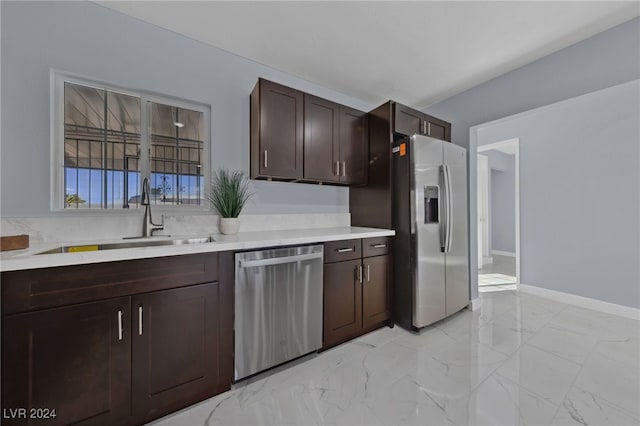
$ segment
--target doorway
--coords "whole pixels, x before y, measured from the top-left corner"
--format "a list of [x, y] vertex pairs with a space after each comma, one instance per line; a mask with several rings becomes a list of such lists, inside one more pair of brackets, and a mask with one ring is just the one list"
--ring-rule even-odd
[[519, 238], [519, 140], [516, 138], [505, 141], [478, 146], [477, 183], [477, 201], [478, 211], [477, 218], [478, 240], [478, 292], [512, 290], [517, 289], [520, 281]]

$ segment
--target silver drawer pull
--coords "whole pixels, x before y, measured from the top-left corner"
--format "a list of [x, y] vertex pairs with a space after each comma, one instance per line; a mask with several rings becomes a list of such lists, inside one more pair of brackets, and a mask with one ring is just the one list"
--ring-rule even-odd
[[346, 248], [338, 249], [337, 252], [340, 253], [350, 252], [354, 251], [354, 250], [353, 246], [352, 248]]
[[143, 335], [143, 308], [141, 304], [139, 307], [139, 334], [140, 336]]
[[386, 248], [387, 246], [387, 244], [373, 244], [375, 245], [371, 245], [371, 247], [376, 249], [381, 248]]
[[120, 340], [120, 342], [123, 338], [123, 312], [122, 310], [118, 310], [118, 340]]
[[366, 270], [367, 282], [370, 282], [370, 266], [368, 263], [366, 266]]

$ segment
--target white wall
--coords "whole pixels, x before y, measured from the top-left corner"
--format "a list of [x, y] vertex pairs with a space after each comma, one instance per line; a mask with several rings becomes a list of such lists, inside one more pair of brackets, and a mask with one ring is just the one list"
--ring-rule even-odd
[[469, 181], [470, 283], [470, 298], [478, 298], [477, 277], [477, 248], [476, 161], [475, 142], [470, 139], [470, 128], [481, 124], [634, 80], [640, 78], [640, 18], [636, 18], [568, 47], [429, 107], [423, 111], [452, 122], [452, 139], [455, 143], [469, 148]]
[[505, 252], [516, 253], [515, 222], [515, 155], [509, 155], [496, 150], [482, 151], [482, 154], [489, 156], [490, 180], [490, 207], [489, 224], [491, 236], [490, 241], [490, 249]]
[[[259, 76], [362, 110], [370, 110], [373, 106], [361, 101], [124, 15], [90, 2], [17, 2], [1, 1], [1, 138], [0, 213], [2, 217], [36, 217], [54, 215], [49, 210], [50, 68], [78, 74], [118, 86], [151, 92], [211, 105], [212, 166], [249, 171], [249, 94]], [[256, 194], [243, 213], [259, 214], [288, 213], [348, 213], [348, 189], [341, 187], [257, 181], [252, 183]]]
[[478, 144], [492, 143], [517, 137], [520, 141], [521, 283], [640, 309], [640, 152], [640, 79], [476, 127]]

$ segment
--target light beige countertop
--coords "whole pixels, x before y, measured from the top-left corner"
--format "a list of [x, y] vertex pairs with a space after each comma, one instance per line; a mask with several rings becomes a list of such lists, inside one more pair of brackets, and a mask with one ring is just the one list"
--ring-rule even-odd
[[36, 244], [28, 249], [4, 252], [0, 256], [0, 271], [10, 271], [126, 260], [223, 251], [237, 251], [282, 246], [297, 245], [351, 239], [391, 236], [396, 235], [394, 230], [346, 226], [340, 227], [248, 232], [241, 232], [235, 235], [207, 234], [214, 238], [215, 242], [178, 245], [155, 246], [76, 252], [71, 253], [37, 254], [61, 246], [77, 246], [121, 243], [129, 241], [136, 241], [201, 237], [206, 234], [159, 236], [130, 240], [116, 239], [89, 241], [68, 241]]

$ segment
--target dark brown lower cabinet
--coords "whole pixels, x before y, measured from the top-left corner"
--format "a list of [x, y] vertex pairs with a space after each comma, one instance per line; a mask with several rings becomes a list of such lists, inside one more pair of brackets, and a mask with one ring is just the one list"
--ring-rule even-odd
[[387, 255], [365, 258], [363, 260], [364, 275], [362, 296], [363, 312], [363, 327], [366, 328], [385, 321], [391, 317], [391, 266], [390, 257]]
[[392, 310], [391, 287], [392, 283], [391, 264], [389, 252], [390, 238], [383, 237], [325, 243], [325, 262], [324, 269], [323, 348], [328, 348], [351, 339], [380, 327], [390, 322]]
[[[13, 313], [2, 316], [2, 424], [11, 425], [49, 424], [114, 425], [141, 424], [230, 389], [233, 371], [233, 253], [193, 255], [2, 273], [3, 311]], [[97, 293], [98, 286], [102, 297], [107, 291], [120, 296], [94, 302], [68, 303]], [[40, 420], [30, 417], [46, 415], [55, 409], [55, 417]], [[149, 279], [150, 269], [156, 274]], [[46, 302], [48, 308], [40, 308]]]
[[135, 335], [132, 340], [132, 397], [134, 418], [153, 418], [176, 410], [203, 399], [210, 395], [219, 384], [218, 369], [218, 354], [215, 347], [218, 339], [216, 326], [219, 322], [219, 310], [218, 283], [207, 284], [145, 294], [132, 297], [133, 312], [131, 329]]
[[331, 346], [336, 343], [343, 341], [358, 333], [362, 328], [362, 284], [358, 276], [361, 260], [354, 260], [324, 264], [324, 288], [323, 295], [324, 327], [323, 338], [324, 346]]
[[[115, 299], [10, 316], [4, 319], [2, 325], [2, 394], [3, 424], [24, 424], [41, 423], [53, 425], [73, 424], [94, 425], [125, 424], [130, 416], [131, 400], [131, 334], [128, 328], [120, 334], [120, 324], [127, 324], [130, 320], [130, 297]], [[32, 414], [50, 417], [39, 420], [32, 418]], [[26, 413], [19, 413], [18, 409], [25, 409]]]

